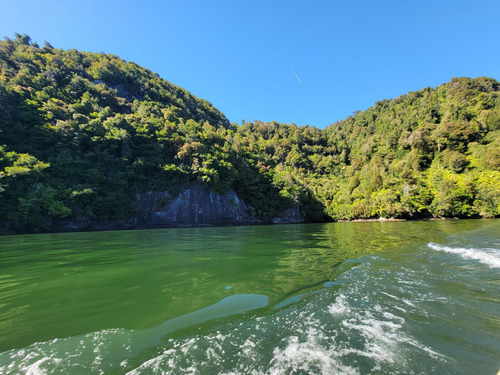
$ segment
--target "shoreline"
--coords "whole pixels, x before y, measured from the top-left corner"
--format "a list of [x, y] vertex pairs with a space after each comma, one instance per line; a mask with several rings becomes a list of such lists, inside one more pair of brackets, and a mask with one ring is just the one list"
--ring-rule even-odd
[[432, 217], [428, 218], [418, 218], [412, 219], [390, 218], [379, 218], [361, 219], [343, 220], [339, 220], [335, 222], [395, 222], [418, 221], [438, 221], [459, 220], [473, 220], [482, 219], [486, 220], [491, 219], [495, 219], [495, 217], [487, 218], [489, 217], [472, 217], [468, 218], [450, 217]]
[[382, 218], [360, 219], [314, 222], [304, 222], [256, 223], [249, 222], [247, 223], [227, 223], [223, 224], [219, 223], [211, 224], [183, 224], [173, 225], [169, 224], [159, 225], [145, 225], [129, 226], [122, 223], [98, 224], [92, 228], [83, 228], [68, 230], [60, 230], [56, 229], [52, 230], [26, 231], [0, 231], [0, 236], [49, 234], [64, 233], [76, 233], [95, 232], [116, 231], [139, 230], [162, 229], [200, 228], [248, 226], [273, 226], [286, 225], [309, 224], [347, 223], [388, 222], [434, 221], [448, 221], [471, 220], [483, 220], [500, 219], [497, 217], [473, 217], [467, 218], [449, 217], [433, 217], [429, 218], [410, 219], [392, 218]]

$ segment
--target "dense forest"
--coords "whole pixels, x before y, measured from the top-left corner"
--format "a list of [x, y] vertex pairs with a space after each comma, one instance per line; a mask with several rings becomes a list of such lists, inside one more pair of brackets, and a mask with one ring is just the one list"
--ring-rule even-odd
[[149, 70], [111, 55], [56, 49], [46, 42], [42, 48], [26, 35], [16, 34], [15, 39], [0, 40], [0, 228], [10, 231], [50, 230], [55, 222], [74, 217], [87, 217], [97, 221], [112, 221], [131, 217], [135, 214], [137, 194], [149, 191], [169, 191], [173, 196], [194, 182], [204, 184], [221, 193], [233, 189], [263, 222], [292, 207], [299, 207], [304, 218], [315, 221], [367, 218], [495, 217], [500, 215], [500, 105], [499, 82], [490, 78], [456, 78], [436, 88], [428, 88], [380, 102], [324, 129], [307, 126], [256, 121], [233, 125], [211, 104], [168, 82]]

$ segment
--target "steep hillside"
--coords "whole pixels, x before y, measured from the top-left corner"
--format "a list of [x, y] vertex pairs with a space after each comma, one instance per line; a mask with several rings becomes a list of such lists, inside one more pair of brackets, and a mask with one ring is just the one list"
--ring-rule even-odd
[[243, 193], [256, 190], [239, 179], [239, 174], [259, 184], [257, 190], [265, 194], [264, 200], [250, 193], [264, 209], [256, 208], [257, 215], [265, 221], [291, 206], [293, 202], [286, 203], [268, 177], [260, 176], [259, 171], [232, 149], [230, 140], [235, 130], [223, 115], [208, 102], [194, 97], [184, 89], [175, 86], [146, 69], [111, 55], [56, 49], [47, 43], [43, 48], [31, 43], [29, 36], [17, 34], [15, 40], [4, 39], [0, 44], [0, 226], [17, 230], [49, 229], [60, 219], [82, 217], [103, 222], [133, 217], [137, 213], [136, 194], [152, 191], [168, 191], [172, 196], [196, 182], [202, 182], [221, 194], [233, 186]]
[[393, 100], [383, 100], [370, 108], [326, 129], [327, 137], [334, 141], [343, 162], [343, 171], [335, 173], [338, 177], [335, 195], [329, 196], [328, 213], [333, 217], [347, 219], [358, 217], [472, 217], [478, 215], [486, 217], [497, 216], [500, 212], [500, 106], [499, 83], [491, 78], [457, 78], [434, 89], [428, 88], [401, 96]]
[[[499, 83], [491, 78], [457, 78], [434, 89], [430, 88], [381, 102], [325, 129], [256, 121], [238, 125], [232, 124], [212, 105], [169, 83], [148, 70], [110, 55], [56, 49], [48, 44], [41, 48], [24, 35], [17, 34], [15, 39], [0, 41], [0, 228], [10, 231], [52, 230], [61, 221], [79, 218], [97, 222], [109, 222], [138, 216], [138, 197], [145, 193], [164, 192], [171, 198], [194, 184], [207, 186], [216, 193], [235, 192], [263, 223], [298, 205], [305, 219], [313, 221], [386, 217], [408, 218], [498, 216], [500, 212], [500, 112]], [[166, 197], [156, 208], [169, 203]]]

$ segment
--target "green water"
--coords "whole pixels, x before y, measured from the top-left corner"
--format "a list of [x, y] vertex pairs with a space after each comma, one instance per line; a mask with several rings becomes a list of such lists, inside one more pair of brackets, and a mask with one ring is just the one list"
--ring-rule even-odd
[[8, 236], [0, 238], [0, 373], [97, 373], [240, 374], [433, 373], [496, 373], [500, 368], [500, 235], [500, 220], [470, 221], [370, 223], [202, 228]]

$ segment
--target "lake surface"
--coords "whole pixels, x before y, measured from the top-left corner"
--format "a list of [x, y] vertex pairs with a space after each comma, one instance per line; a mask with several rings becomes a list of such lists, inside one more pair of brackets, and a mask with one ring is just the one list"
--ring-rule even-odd
[[107, 232], [0, 236], [0, 374], [390, 374], [496, 374], [500, 367], [500, 220], [466, 220], [460, 221], [342, 223], [298, 225], [173, 229]]

